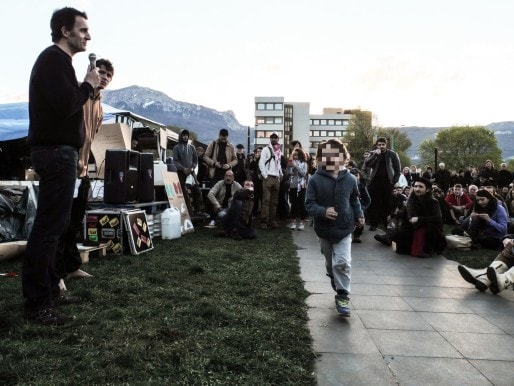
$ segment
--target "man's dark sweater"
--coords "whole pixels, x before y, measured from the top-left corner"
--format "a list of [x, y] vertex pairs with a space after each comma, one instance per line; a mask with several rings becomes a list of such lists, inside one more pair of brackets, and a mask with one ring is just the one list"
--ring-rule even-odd
[[93, 91], [93, 87], [85, 81], [79, 86], [72, 63], [72, 58], [55, 44], [42, 51], [35, 63], [30, 77], [29, 92], [29, 112], [30, 122], [28, 140], [29, 146], [54, 145], [70, 145], [78, 149], [82, 147], [84, 140], [83, 106]]

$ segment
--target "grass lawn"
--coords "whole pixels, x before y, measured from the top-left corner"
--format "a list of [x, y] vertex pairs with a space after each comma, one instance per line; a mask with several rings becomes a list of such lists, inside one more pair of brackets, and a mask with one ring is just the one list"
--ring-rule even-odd
[[[259, 234], [259, 239], [240, 241], [213, 237], [214, 231], [201, 228], [176, 240], [155, 240], [155, 250], [139, 255], [93, 257], [82, 267], [95, 278], [67, 282], [70, 294], [81, 295], [85, 300], [84, 304], [62, 307], [67, 314], [78, 316], [75, 322], [61, 327], [43, 327], [24, 320], [22, 315], [21, 278], [0, 277], [0, 384], [31, 384], [35, 385], [84, 384], [275, 385], [279, 384], [314, 385], [314, 354], [307, 325], [306, 293], [299, 275], [298, 261], [290, 230], [286, 228]], [[21, 259], [0, 262], [0, 272], [21, 271]]]
[[[456, 261], [471, 268], [483, 268], [488, 266], [492, 262], [499, 252], [500, 251], [496, 251], [488, 249], [471, 250], [461, 249], [447, 249], [443, 252], [443, 256], [449, 260]], [[452, 235], [451, 231], [454, 226], [444, 225], [444, 233], [447, 235]]]

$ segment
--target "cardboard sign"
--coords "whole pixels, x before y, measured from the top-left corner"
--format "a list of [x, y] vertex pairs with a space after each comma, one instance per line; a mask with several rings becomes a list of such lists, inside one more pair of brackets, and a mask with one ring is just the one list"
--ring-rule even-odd
[[127, 124], [121, 123], [113, 123], [111, 124], [103, 124], [100, 129], [96, 134], [91, 146], [91, 150], [94, 156], [96, 163], [97, 177], [103, 180], [105, 169], [105, 152], [109, 149], [124, 149], [131, 150], [131, 129]]
[[170, 207], [176, 208], [180, 211], [181, 217], [181, 233], [183, 234], [194, 231], [194, 227], [191, 220], [187, 207], [185, 203], [184, 196], [177, 173], [175, 172], [162, 171], [162, 175], [164, 183], [165, 190], [167, 195]]

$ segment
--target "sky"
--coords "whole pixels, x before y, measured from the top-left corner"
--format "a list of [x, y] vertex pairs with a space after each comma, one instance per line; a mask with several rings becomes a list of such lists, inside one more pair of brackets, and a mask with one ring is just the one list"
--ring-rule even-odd
[[69, 5], [86, 12], [92, 37], [86, 52], [76, 54], [73, 59], [78, 80], [84, 79], [89, 52], [111, 60], [116, 68], [110, 90], [136, 85], [160, 91], [176, 100], [201, 105], [221, 111], [232, 110], [241, 124], [254, 126], [254, 96], [283, 96], [286, 102], [310, 102], [310, 114], [321, 114], [324, 107], [359, 108], [373, 112], [376, 125], [385, 127], [416, 126], [486, 125], [494, 122], [514, 120], [512, 105], [514, 90], [514, 29], [512, 25], [514, 1], [506, 0], [161, 0], [70, 0], [66, 2], [50, 0], [2, 0], [0, 4], [0, 31], [2, 49], [0, 103], [28, 101], [28, 80], [33, 63], [41, 51], [51, 44], [49, 21], [53, 10]]

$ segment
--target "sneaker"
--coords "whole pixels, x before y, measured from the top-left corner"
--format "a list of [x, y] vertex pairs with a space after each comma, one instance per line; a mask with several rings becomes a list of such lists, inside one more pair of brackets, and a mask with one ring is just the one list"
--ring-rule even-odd
[[336, 295], [335, 299], [336, 309], [339, 316], [346, 317], [350, 317], [351, 311], [350, 313], [349, 304], [349, 299], [346, 297], [341, 296], [343, 295]]
[[56, 309], [52, 307], [45, 307], [47, 308], [42, 308], [35, 311], [26, 311], [26, 317], [30, 320], [43, 325], [62, 325], [71, 321], [75, 319], [60, 312]]
[[54, 298], [54, 302], [56, 306], [60, 306], [74, 304], [78, 304], [82, 302], [82, 298], [78, 296], [72, 296], [60, 295]]
[[205, 228], [216, 228], [215, 221], [216, 220], [211, 220], [208, 225], [205, 226]]
[[299, 222], [301, 223], [299, 224], [297, 229], [300, 231], [302, 231], [306, 228], [305, 227], [303, 222]]
[[292, 230], [295, 230], [296, 228], [296, 222], [292, 222], [289, 224], [289, 228]]

